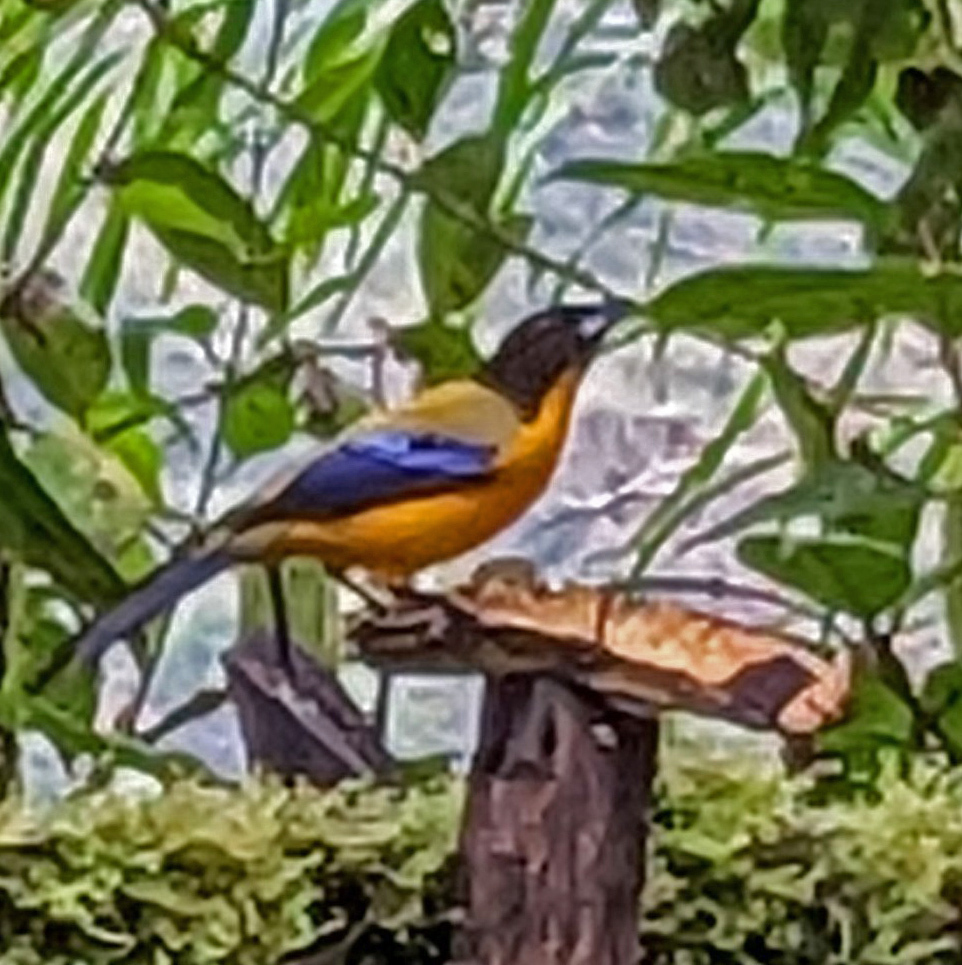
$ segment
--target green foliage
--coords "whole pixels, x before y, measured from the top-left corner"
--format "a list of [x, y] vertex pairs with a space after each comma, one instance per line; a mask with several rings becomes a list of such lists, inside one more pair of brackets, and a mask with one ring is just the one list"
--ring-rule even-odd
[[270, 965], [281, 955], [322, 943], [340, 959], [360, 952], [376, 928], [386, 929], [411, 943], [411, 961], [419, 962], [416, 933], [406, 929], [423, 924], [432, 904], [431, 893], [454, 843], [459, 793], [443, 781], [403, 789], [348, 786], [323, 795], [306, 787], [286, 789], [276, 782], [249, 782], [235, 791], [186, 781], [172, 784], [161, 797], [147, 800], [108, 794], [81, 795], [63, 802], [45, 819], [28, 816], [12, 800], [0, 806], [0, 961], [7, 965], [126, 962], [151, 963]]
[[644, 941], [648, 961], [661, 965], [726, 961], [736, 963], [789, 962], [795, 965], [851, 965], [887, 962], [954, 963], [961, 953], [957, 892], [962, 856], [959, 773], [938, 774], [920, 765], [904, 783], [888, 773], [880, 778], [878, 799], [825, 805], [807, 803], [805, 785], [787, 783], [778, 775], [753, 774], [750, 763], [725, 762], [722, 766], [670, 769], [657, 820], [656, 851], [645, 904]]
[[0, 544], [8, 554], [26, 564], [45, 570], [66, 590], [77, 598], [105, 604], [116, 601], [124, 590], [124, 584], [111, 565], [96, 550], [85, 536], [76, 529], [16, 454], [5, 435], [0, 434], [0, 490], [4, 494], [0, 504]]
[[[156, 799], [82, 793], [59, 804], [44, 819], [26, 814], [12, 799], [0, 808], [0, 962], [7, 965], [59, 965], [121, 961], [272, 965], [281, 953], [312, 948], [338, 962], [434, 964], [449, 956], [451, 893], [446, 863], [455, 841], [462, 791], [457, 783], [437, 779], [393, 789], [344, 788], [326, 793], [253, 781], [234, 791], [181, 780]], [[873, 799], [815, 804], [808, 781], [791, 781], [752, 760], [708, 757], [693, 746], [679, 745], [662, 762], [640, 936], [648, 962], [661, 964], [790, 962], [794, 965], [876, 965], [881, 962], [956, 962], [962, 952], [962, 931], [957, 892], [962, 869], [962, 785], [957, 771], [939, 773], [919, 763], [905, 780], [885, 770]]]

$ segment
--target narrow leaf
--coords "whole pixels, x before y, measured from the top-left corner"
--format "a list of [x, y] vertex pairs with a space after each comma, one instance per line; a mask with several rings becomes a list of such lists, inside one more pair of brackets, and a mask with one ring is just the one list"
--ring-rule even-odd
[[726, 267], [704, 271], [675, 283], [648, 303], [646, 314], [662, 332], [683, 330], [726, 339], [738, 339], [765, 334], [772, 322], [779, 322], [788, 338], [795, 339], [846, 331], [888, 316], [909, 315], [930, 327], [954, 336], [962, 334], [962, 278], [948, 273], [932, 277], [923, 276], [914, 260], [893, 259], [864, 270], [813, 269], [772, 266]]
[[126, 213], [142, 220], [174, 257], [213, 283], [241, 300], [253, 302], [272, 312], [284, 312], [288, 303], [289, 257], [274, 241], [267, 227], [259, 221], [250, 204], [226, 181], [188, 156], [170, 152], [152, 151], [136, 155], [102, 172], [104, 180], [116, 190], [119, 202]]
[[648, 163], [636, 164], [605, 160], [577, 160], [564, 165], [550, 176], [550, 180], [575, 180], [624, 189], [633, 196], [652, 195], [671, 201], [747, 211], [767, 221], [818, 219], [827, 220], [854, 220], [879, 228], [888, 215], [889, 206], [851, 179], [795, 158], [784, 158], [761, 152], [741, 152], [727, 151], [668, 163]]
[[111, 200], [80, 283], [80, 294], [102, 317], [106, 316], [120, 280], [130, 223], [128, 217], [116, 201]]

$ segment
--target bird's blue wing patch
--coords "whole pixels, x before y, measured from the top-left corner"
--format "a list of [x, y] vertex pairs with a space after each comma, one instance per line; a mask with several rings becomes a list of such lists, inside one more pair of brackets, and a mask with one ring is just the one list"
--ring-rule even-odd
[[495, 448], [439, 435], [384, 431], [348, 439], [337, 448], [318, 457], [296, 476], [281, 493], [256, 515], [276, 518], [300, 514], [335, 516], [353, 512], [375, 503], [396, 500], [416, 493], [483, 477], [491, 471], [495, 455]]

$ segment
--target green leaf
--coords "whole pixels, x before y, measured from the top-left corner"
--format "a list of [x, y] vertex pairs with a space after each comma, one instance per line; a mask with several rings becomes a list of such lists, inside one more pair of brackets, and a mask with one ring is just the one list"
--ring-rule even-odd
[[873, 617], [898, 601], [910, 584], [912, 576], [910, 564], [904, 556], [886, 545], [857, 536], [834, 534], [819, 538], [788, 539], [777, 536], [753, 536], [742, 539], [737, 546], [737, 556], [742, 563], [784, 586], [797, 590], [831, 611], [841, 611], [863, 618]]
[[[4, 194], [10, 186], [15, 166], [36, 130], [49, 119], [78, 75], [89, 67], [91, 59], [108, 25], [102, 21], [89, 31], [78, 46], [74, 55], [44, 88], [42, 94], [32, 102], [29, 110], [16, 117], [16, 122], [6, 130], [0, 154], [0, 195]], [[88, 72], [88, 77], [99, 72], [96, 66]], [[115, 62], [116, 58], [107, 58]]]
[[505, 160], [505, 143], [498, 134], [467, 135], [426, 160], [414, 179], [414, 184], [457, 200], [481, 214], [486, 212], [500, 180]]
[[293, 407], [285, 391], [270, 382], [257, 381], [246, 383], [225, 398], [222, 422], [222, 430], [225, 443], [239, 459], [277, 448], [287, 442], [293, 433], [295, 421]]
[[762, 498], [685, 543], [686, 549], [732, 536], [761, 523], [785, 524], [807, 518], [817, 519], [829, 529], [886, 541], [906, 555], [914, 538], [917, 518], [925, 499], [923, 492], [881, 476], [854, 462], [832, 461], [817, 466], [797, 482], [782, 491]]
[[674, 488], [649, 515], [633, 539], [637, 549], [632, 575], [639, 576], [647, 569], [658, 552], [671, 536], [684, 522], [692, 511], [692, 504], [700, 508], [699, 494], [706, 488], [720, 468], [737, 439], [754, 425], [761, 413], [766, 384], [764, 376], [758, 375], [749, 382], [718, 435], [703, 447], [697, 461], [682, 474]]
[[479, 370], [481, 362], [468, 327], [449, 325], [437, 317], [416, 325], [393, 330], [391, 334], [391, 345], [400, 356], [417, 360], [424, 374], [425, 385], [433, 385], [447, 380], [470, 376]]
[[181, 335], [199, 342], [207, 340], [215, 331], [219, 322], [218, 316], [210, 307], [198, 304], [185, 307], [174, 315], [167, 317], [125, 318], [121, 324], [121, 360], [132, 391], [136, 394], [148, 394], [150, 381], [150, 354], [153, 343], [158, 336], [165, 334]]
[[420, 142], [425, 137], [431, 120], [454, 72], [457, 54], [457, 35], [442, 0], [418, 0], [394, 25], [374, 80], [390, 118]]
[[[271, 223], [279, 224], [284, 243], [304, 253], [310, 266], [315, 265], [322, 255], [330, 230], [355, 223], [364, 217], [375, 197], [372, 191], [361, 186], [357, 197], [347, 197], [345, 192], [353, 159], [344, 149], [326, 139], [311, 135], [279, 194]], [[355, 99], [350, 101], [330, 123], [346, 141], [353, 143], [359, 138], [367, 113], [366, 104]]]
[[500, 73], [497, 97], [491, 128], [492, 132], [504, 138], [518, 127], [531, 98], [534, 88], [531, 72], [542, 39], [551, 21], [557, 0], [532, 0], [519, 7], [518, 21], [510, 37], [508, 56]]
[[[504, 247], [483, 230], [478, 230], [455, 217], [429, 197], [425, 203], [420, 222], [418, 245], [418, 263], [422, 286], [433, 316], [441, 316], [469, 305], [484, 289], [497, 272], [506, 255]], [[487, 220], [490, 203], [499, 182], [504, 162], [504, 145], [498, 137], [484, 135], [464, 137], [427, 161], [417, 175], [416, 183], [481, 219]], [[501, 222], [502, 229], [515, 240], [524, 239], [530, 229], [530, 219], [513, 214]]]
[[782, 42], [790, 79], [798, 94], [802, 113], [802, 135], [809, 127], [814, 89], [815, 72], [826, 44], [832, 16], [828, 5], [820, 0], [786, 0], [782, 28]]
[[[80, 420], [87, 409], [105, 388], [109, 377], [111, 362], [107, 337], [102, 328], [89, 325], [67, 306], [60, 303], [56, 296], [44, 305], [43, 279], [33, 279], [29, 284], [31, 289], [23, 296], [6, 302], [1, 307], [0, 328], [18, 365], [48, 402]], [[30, 302], [34, 297], [40, 300], [36, 306]]]
[[825, 729], [818, 734], [819, 749], [830, 753], [845, 754], [873, 749], [881, 745], [891, 745], [906, 748], [913, 743], [914, 721], [912, 709], [875, 674], [861, 673], [856, 675], [845, 719], [840, 723]]
[[575, 180], [621, 188], [633, 196], [654, 195], [671, 201], [748, 211], [767, 221], [818, 219], [838, 220], [853, 219], [873, 227], [880, 227], [888, 216], [889, 206], [851, 179], [795, 158], [783, 158], [760, 152], [725, 151], [668, 163], [630, 163], [593, 159], [577, 160], [564, 165], [550, 176], [550, 180]]
[[35, 477], [16, 456], [6, 436], [0, 434], [0, 545], [15, 558], [30, 566], [45, 570], [64, 588], [79, 599], [103, 606], [116, 602], [125, 593], [125, 585], [113, 568], [91, 543], [69, 520], [57, 504], [38, 483]]
[[265, 329], [258, 340], [258, 346], [263, 347], [285, 332], [294, 321], [324, 304], [336, 295], [349, 291], [358, 284], [357, 279], [353, 273], [323, 279], [312, 288], [284, 315], [276, 316]]
[[772, 322], [779, 322], [789, 340], [842, 332], [892, 315], [908, 315], [935, 329], [954, 336], [962, 334], [962, 278], [947, 273], [933, 277], [924, 277], [915, 261], [893, 259], [864, 270], [813, 269], [772, 266], [725, 267], [704, 271], [679, 281], [654, 298], [646, 307], [646, 314], [661, 331], [687, 331], [732, 340], [765, 334]]
[[[154, 475], [151, 483], [156, 487], [161, 455], [154, 445], [152, 457], [144, 447], [151, 441], [138, 430], [114, 436], [110, 448], [101, 448], [79, 433], [46, 433], [37, 437], [24, 453], [23, 462], [38, 479], [42, 479], [46, 490], [72, 523], [111, 564], [118, 567], [126, 547], [140, 536], [153, 507], [141, 482], [118, 456], [118, 449], [124, 449], [124, 441], [135, 465], [139, 455], [141, 469], [147, 469], [147, 460], [153, 460]], [[134, 453], [138, 437], [142, 440], [139, 454]], [[123, 573], [132, 578], [139, 574]]]
[[219, 287], [242, 300], [250, 301], [272, 312], [285, 311], [288, 295], [288, 256], [274, 241], [267, 227], [260, 222], [250, 204], [217, 174], [186, 155], [160, 151], [148, 151], [135, 155], [102, 171], [103, 180], [116, 190], [119, 202], [127, 214], [142, 220], [174, 257]]
[[118, 203], [112, 200], [108, 208], [80, 283], [80, 294], [95, 310], [102, 317], [106, 317], [121, 277], [130, 223], [129, 218]]
[[[210, 129], [211, 124], [217, 122], [222, 94], [228, 82], [215, 71], [196, 68], [195, 76], [179, 89], [172, 101], [162, 129], [175, 137], [178, 145], [191, 146]], [[227, 0], [219, 4], [223, 9], [222, 21], [214, 38], [207, 48], [210, 59], [226, 65], [242, 48], [254, 19], [256, 0]], [[152, 67], [148, 63], [144, 68], [144, 81], [150, 84]], [[157, 105], [157, 99], [145, 97], [143, 102]]]
[[724, 9], [699, 27], [683, 22], [674, 23], [663, 45], [654, 73], [656, 91], [671, 104], [698, 117], [719, 108], [746, 104], [751, 96], [747, 68], [737, 57], [735, 52], [739, 37], [724, 27], [730, 12]]

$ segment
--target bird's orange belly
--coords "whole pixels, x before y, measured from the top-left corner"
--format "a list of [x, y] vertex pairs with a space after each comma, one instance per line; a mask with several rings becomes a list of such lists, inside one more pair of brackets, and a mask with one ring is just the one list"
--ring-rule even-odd
[[288, 523], [272, 542], [271, 550], [280, 555], [311, 555], [322, 559], [330, 568], [341, 569], [357, 566], [388, 577], [405, 577], [431, 565], [451, 559], [485, 542], [516, 519], [538, 495], [542, 485], [497, 480], [449, 493], [437, 494], [372, 508], [343, 518], [325, 521], [299, 521]]

